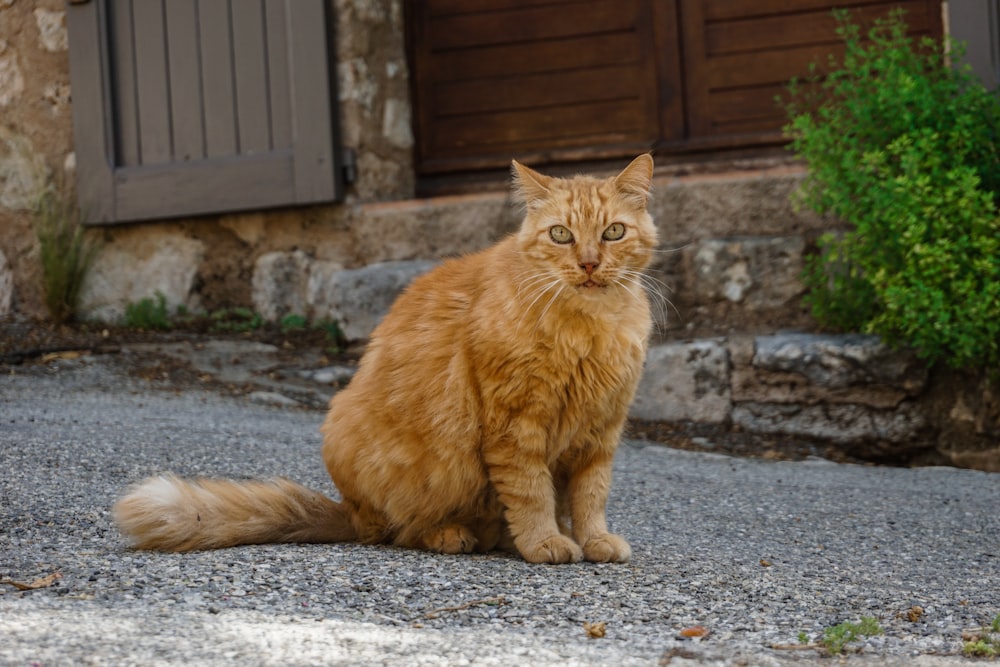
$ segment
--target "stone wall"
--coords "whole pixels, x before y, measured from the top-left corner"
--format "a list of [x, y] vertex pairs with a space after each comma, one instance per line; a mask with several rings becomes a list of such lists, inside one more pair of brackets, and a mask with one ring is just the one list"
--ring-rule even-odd
[[72, 152], [70, 99], [65, 20], [62, 0], [0, 0], [0, 315], [15, 309], [39, 314], [41, 299], [37, 251], [30, 223], [30, 213], [39, 192], [49, 181], [60, 177]]
[[[125, 301], [151, 296], [156, 289], [167, 295], [173, 305], [211, 308], [251, 304], [253, 265], [263, 254], [295, 248], [300, 243], [323, 247], [312, 251], [317, 256], [331, 255], [346, 265], [358, 265], [379, 259], [367, 255], [364, 245], [330, 248], [354, 239], [343, 240], [343, 230], [357, 221], [357, 207], [376, 202], [410, 199], [414, 192], [408, 83], [401, 0], [331, 0], [335, 18], [340, 128], [345, 146], [355, 151], [358, 174], [344, 204], [95, 229], [89, 232], [103, 244], [85, 306], [95, 317], [120, 312]], [[0, 0], [0, 314], [15, 310], [33, 316], [44, 316], [35, 238], [30, 213], [40, 191], [50, 183], [72, 185], [74, 167], [68, 53], [64, 0]], [[150, 259], [159, 264], [181, 261], [179, 275], [161, 269], [146, 275], [117, 273]], [[379, 253], [400, 255], [399, 248]]]

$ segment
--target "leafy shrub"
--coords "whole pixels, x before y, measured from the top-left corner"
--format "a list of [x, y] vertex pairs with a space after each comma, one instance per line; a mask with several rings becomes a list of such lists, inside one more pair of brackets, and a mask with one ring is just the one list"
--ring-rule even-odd
[[65, 323], [76, 318], [79, 298], [85, 276], [93, 260], [97, 247], [92, 241], [86, 238], [80, 222], [79, 211], [69, 194], [49, 188], [45, 190], [38, 199], [34, 213], [34, 226], [39, 245], [45, 304], [51, 318], [58, 323]]
[[908, 37], [901, 11], [879, 20], [864, 35], [844, 11], [835, 12], [846, 52], [839, 65], [832, 56], [822, 77], [815, 65], [811, 82], [791, 82], [788, 132], [793, 150], [807, 161], [810, 171], [799, 194], [801, 203], [821, 213], [831, 213], [853, 227], [841, 235], [826, 234], [819, 240], [820, 254], [809, 258], [803, 277], [808, 291], [806, 301], [821, 324], [837, 329], [873, 332], [893, 343], [909, 345], [930, 362], [942, 360], [957, 368], [984, 364], [996, 369], [1000, 360], [1000, 233], [997, 206], [1000, 189], [1000, 103], [964, 68], [951, 68], [945, 53], [962, 55], [959, 46]]

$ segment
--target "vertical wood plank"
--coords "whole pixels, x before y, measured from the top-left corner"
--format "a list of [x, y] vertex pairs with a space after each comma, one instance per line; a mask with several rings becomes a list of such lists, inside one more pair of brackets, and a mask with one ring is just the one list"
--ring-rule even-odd
[[258, 154], [270, 149], [270, 112], [269, 107], [267, 53], [264, 35], [264, 13], [262, 3], [258, 0], [239, 0], [238, 7], [233, 7], [231, 13], [236, 94], [236, 112], [240, 154]]
[[269, 84], [269, 90], [271, 149], [275, 151], [292, 147], [292, 139], [289, 58], [289, 41], [285, 0], [265, 0], [265, 26], [268, 62], [267, 69]]
[[167, 73], [166, 44], [164, 26], [164, 10], [162, 0], [132, 0], [132, 10], [139, 123], [139, 143], [140, 163], [146, 165], [170, 162], [172, 154], [170, 119], [170, 93]]
[[652, 7], [652, 16], [658, 84], [660, 137], [661, 141], [679, 141], [685, 136], [683, 80], [681, 66], [680, 40], [678, 28], [678, 13], [677, 0], [649, 0]]
[[73, 90], [73, 115], [74, 149], [78, 163], [76, 174], [76, 195], [84, 223], [102, 223], [115, 221], [115, 191], [112, 161], [113, 130], [111, 120], [115, 113], [107, 83], [112, 75], [106, 51], [110, 41], [110, 17], [105, 14], [106, 5], [97, 2], [82, 4], [69, 4], [66, 8], [67, 31], [72, 36], [68, 43], [71, 83]]
[[218, 157], [234, 155], [237, 151], [236, 106], [234, 83], [232, 75], [232, 44], [229, 17], [229, 0], [200, 0], [198, 4], [199, 38], [201, 57], [201, 71], [203, 110], [205, 122], [205, 151], [207, 157]]
[[114, 92], [115, 111], [114, 116], [116, 140], [115, 147], [114, 160], [116, 164], [135, 166], [140, 164], [139, 145], [139, 123], [138, 98], [136, 83], [134, 42], [132, 26], [132, 0], [118, 0], [108, 3], [108, 53], [110, 61], [111, 88]]
[[203, 158], [205, 154], [200, 75], [198, 31], [196, 0], [169, 0], [165, 3], [166, 17], [166, 31], [170, 93], [170, 108], [174, 161], [184, 162]]
[[684, 37], [683, 46], [684, 77], [687, 83], [684, 92], [685, 113], [689, 138], [709, 135], [711, 131], [711, 119], [708, 114], [707, 62], [708, 56], [705, 40], [705, 18], [702, 0], [680, 0], [681, 30]]
[[295, 196], [295, 202], [310, 202], [330, 200], [338, 195], [335, 175], [340, 163], [334, 143], [334, 126], [328, 40], [332, 38], [326, 15], [326, 4], [324, 0], [287, 0], [288, 34], [290, 43], [291, 85], [294, 137], [293, 161]]

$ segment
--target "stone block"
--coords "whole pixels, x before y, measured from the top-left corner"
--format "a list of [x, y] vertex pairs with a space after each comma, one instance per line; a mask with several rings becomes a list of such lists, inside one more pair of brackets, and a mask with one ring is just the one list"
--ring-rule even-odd
[[357, 254], [365, 259], [366, 263], [410, 260], [416, 258], [436, 258], [460, 255], [480, 250], [518, 228], [523, 214], [511, 202], [506, 194], [492, 193], [483, 195], [459, 195], [420, 200], [366, 204], [355, 209], [351, 230]]
[[10, 106], [21, 96], [25, 88], [25, 80], [18, 63], [17, 55], [5, 40], [0, 39], [0, 107]]
[[708, 339], [689, 342], [672, 343], [652, 347], [647, 354], [646, 366], [629, 415], [635, 418], [652, 421], [690, 421], [708, 423], [721, 423], [729, 419], [731, 405], [729, 382], [729, 363], [726, 347], [721, 340]]
[[[0, 126], [0, 208], [16, 211], [29, 211], [34, 208], [48, 181], [48, 172], [42, 155], [27, 136], [19, 135], [11, 129]], [[0, 59], [0, 106], [3, 106], [3, 65]]]
[[39, 35], [40, 46], [45, 50], [51, 52], [59, 52], [68, 50], [68, 40], [65, 11], [59, 10], [48, 10], [36, 7], [34, 14]]
[[877, 337], [857, 334], [833, 335], [791, 333], [757, 337], [754, 341], [754, 354], [748, 362], [744, 355], [734, 356], [733, 381], [733, 400], [785, 404], [850, 403], [879, 408], [895, 407], [907, 397], [919, 394], [927, 383], [927, 368], [911, 350], [892, 350]]
[[868, 441], [885, 441], [905, 444], [915, 439], [926, 425], [924, 418], [912, 404], [905, 404], [891, 410], [881, 410], [862, 405], [838, 404], [805, 405], [773, 404], [749, 402], [735, 405], [732, 412], [733, 423], [751, 432], [819, 438], [841, 443], [854, 443]]
[[436, 266], [436, 262], [417, 260], [413, 261], [383, 262], [352, 270], [338, 270], [323, 263], [314, 264], [308, 287], [308, 297], [314, 319], [329, 318], [337, 321], [342, 331], [349, 340], [359, 340], [366, 339], [385, 315], [398, 295], [417, 276]]
[[778, 308], [797, 298], [803, 289], [800, 277], [803, 265], [804, 239], [800, 236], [785, 237], [756, 237], [701, 240], [688, 249], [692, 274], [687, 281], [700, 302], [726, 300], [733, 303], [740, 303], [752, 308]]
[[267, 321], [277, 321], [289, 314], [305, 315], [308, 309], [307, 296], [311, 259], [301, 249], [290, 252], [273, 252], [262, 255], [255, 263], [252, 279], [252, 297], [254, 309]]
[[14, 279], [13, 272], [4, 253], [0, 250], [0, 318], [10, 313], [12, 309], [14, 300]]
[[669, 245], [678, 240], [732, 237], [746, 235], [775, 236], [788, 234], [791, 229], [796, 233], [828, 230], [830, 222], [806, 209], [795, 211], [790, 203], [790, 196], [799, 186], [807, 173], [800, 167], [780, 167], [757, 171], [655, 179], [650, 211], [659, 226], [662, 240]]
[[138, 233], [120, 237], [117, 243], [106, 245], [99, 250], [81, 291], [81, 312], [86, 319], [106, 321], [118, 321], [124, 316], [126, 305], [147, 298], [154, 298], [157, 292], [164, 294], [169, 308], [184, 306], [195, 311], [200, 305], [192, 294], [199, 268], [204, 257], [205, 249], [202, 242], [172, 233], [159, 231], [152, 227], [145, 227]]

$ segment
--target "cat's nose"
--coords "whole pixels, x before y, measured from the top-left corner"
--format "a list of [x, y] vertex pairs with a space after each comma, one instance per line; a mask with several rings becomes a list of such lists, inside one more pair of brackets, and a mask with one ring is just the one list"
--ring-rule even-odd
[[581, 262], [579, 265], [586, 273], [588, 276], [592, 274], [595, 269], [599, 266], [599, 262]]

